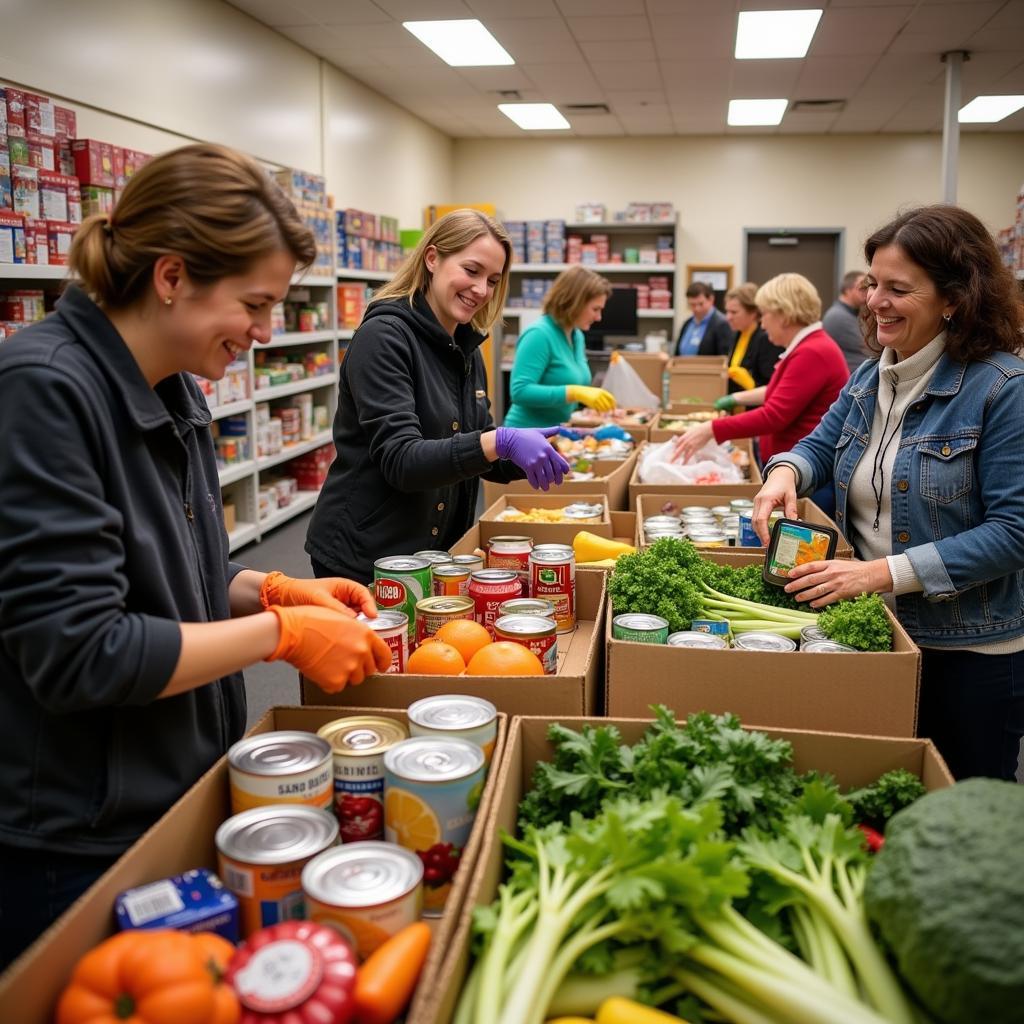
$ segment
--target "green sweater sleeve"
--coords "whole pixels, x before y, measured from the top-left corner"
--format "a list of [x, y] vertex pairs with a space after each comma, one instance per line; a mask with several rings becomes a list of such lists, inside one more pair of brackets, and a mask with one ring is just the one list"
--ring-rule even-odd
[[566, 403], [565, 390], [568, 382], [551, 384], [541, 382], [555, 362], [553, 342], [566, 344], [564, 339], [552, 337], [552, 331], [538, 324], [527, 329], [520, 338], [516, 348], [510, 383], [511, 400], [514, 404], [526, 407], [548, 407]]

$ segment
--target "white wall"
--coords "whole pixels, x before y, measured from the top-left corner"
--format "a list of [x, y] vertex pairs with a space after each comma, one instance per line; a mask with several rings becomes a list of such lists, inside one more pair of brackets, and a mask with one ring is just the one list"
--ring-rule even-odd
[[[863, 240], [902, 205], [941, 201], [940, 137], [921, 135], [852, 136], [777, 136], [598, 139], [457, 140], [454, 153], [454, 195], [483, 196], [509, 218], [571, 218], [577, 201], [606, 202], [610, 212], [633, 200], [674, 201], [680, 217], [679, 263], [731, 263], [740, 275], [743, 261], [743, 227], [846, 228], [845, 264], [857, 267]], [[1024, 179], [1024, 141], [1019, 134], [965, 134], [961, 136], [959, 201], [995, 230], [1013, 223], [1016, 192]]]

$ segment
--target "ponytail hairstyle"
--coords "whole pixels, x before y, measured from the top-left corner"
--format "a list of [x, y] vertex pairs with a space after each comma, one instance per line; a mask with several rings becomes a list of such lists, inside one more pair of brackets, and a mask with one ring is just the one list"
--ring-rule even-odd
[[576, 265], [560, 273], [555, 279], [542, 304], [543, 312], [549, 316], [565, 330], [572, 329], [588, 304], [600, 296], [609, 296], [613, 290], [610, 282], [595, 272], [581, 265]]
[[315, 237], [269, 173], [251, 158], [227, 147], [205, 143], [186, 146], [162, 154], [147, 162], [129, 181], [112, 213], [89, 216], [74, 234], [69, 259], [70, 270], [93, 299], [107, 309], [125, 308], [142, 299], [151, 282], [153, 264], [163, 255], [176, 255], [182, 259], [190, 279], [201, 287], [246, 272], [255, 261], [281, 248], [290, 253], [304, 270], [316, 257]]
[[430, 226], [391, 280], [375, 293], [371, 304], [387, 300], [405, 298], [411, 303], [416, 294], [425, 292], [431, 280], [431, 274], [425, 264], [425, 254], [428, 247], [433, 246], [441, 259], [458, 254], [479, 238], [489, 233], [502, 247], [506, 255], [500, 279], [489, 302], [478, 310], [471, 320], [472, 327], [479, 333], [487, 333], [500, 316], [508, 293], [512, 248], [510, 239], [503, 226], [481, 211], [465, 208], [450, 212]]

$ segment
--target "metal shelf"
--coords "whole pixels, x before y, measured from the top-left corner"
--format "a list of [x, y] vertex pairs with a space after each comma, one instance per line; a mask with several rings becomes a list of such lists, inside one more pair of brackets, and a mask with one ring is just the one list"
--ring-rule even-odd
[[322, 287], [333, 288], [335, 284], [335, 278], [328, 272], [310, 272], [303, 275], [296, 274], [292, 276], [290, 283], [292, 286], [313, 287]]
[[248, 412], [252, 405], [252, 399], [247, 399], [216, 406], [210, 407], [211, 416], [214, 421], [228, 416], [236, 415]]
[[315, 504], [319, 495], [320, 491], [300, 491], [288, 506], [278, 509], [259, 523], [260, 533], [265, 532], [312, 508]]
[[668, 221], [617, 221], [588, 223], [566, 222], [565, 229], [567, 234], [574, 231], [593, 232], [616, 231], [663, 233], [674, 233], [676, 226], [676, 220]]
[[219, 479], [221, 487], [223, 487], [252, 475], [255, 469], [256, 463], [251, 459], [240, 463], [229, 465], [219, 470]]
[[336, 273], [338, 280], [349, 280], [378, 281], [385, 282], [390, 280], [394, 276], [394, 271], [389, 271], [373, 270], [338, 267]]
[[229, 551], [233, 551], [242, 546], [259, 538], [259, 528], [256, 523], [244, 522], [238, 522], [234, 530], [230, 531], [228, 535], [229, 543]]
[[318, 330], [320, 331], [292, 332], [272, 335], [271, 340], [263, 347], [268, 348], [293, 346], [334, 340], [336, 334], [335, 330]]
[[258, 403], [331, 386], [336, 382], [337, 373], [336, 368], [329, 373], [325, 373], [309, 378], [281, 385], [254, 389], [253, 401]]
[[[638, 318], [672, 318], [675, 314], [674, 308], [664, 310], [658, 309], [638, 309], [637, 314]], [[502, 311], [502, 317], [515, 317], [522, 313], [542, 313], [542, 307], [521, 307], [505, 307]]]
[[12, 264], [0, 263], [0, 279], [16, 279], [50, 281], [63, 281], [69, 279], [69, 268], [65, 265]]
[[333, 436], [331, 431], [323, 431], [304, 441], [285, 446], [281, 452], [257, 458], [256, 463], [258, 470], [262, 471], [281, 464], [331, 442]]
[[651, 264], [627, 264], [623, 263], [593, 264], [544, 263], [536, 264], [526, 263], [522, 264], [512, 264], [511, 273], [529, 273], [550, 272], [557, 273], [568, 269], [573, 266], [582, 266], [600, 274], [609, 274], [674, 273], [676, 269], [676, 264], [655, 263]]

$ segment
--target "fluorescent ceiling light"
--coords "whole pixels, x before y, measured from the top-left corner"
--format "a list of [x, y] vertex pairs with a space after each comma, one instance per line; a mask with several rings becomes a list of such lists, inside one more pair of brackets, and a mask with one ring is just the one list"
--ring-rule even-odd
[[498, 109], [521, 128], [526, 130], [569, 129], [571, 125], [553, 104], [547, 103], [507, 103], [498, 105]]
[[822, 9], [805, 10], [747, 11], [739, 12], [735, 52], [735, 59], [773, 59], [805, 57], [822, 14]]
[[1024, 95], [990, 95], [977, 97], [958, 111], [958, 119], [959, 123], [992, 123], [1000, 121], [1024, 107]]
[[788, 105], [788, 99], [736, 99], [729, 102], [727, 122], [729, 126], [771, 126], [778, 125], [781, 121]]
[[403, 26], [447, 63], [455, 67], [512, 65], [515, 61], [478, 19], [463, 19], [459, 20], [416, 21], [403, 22]]

